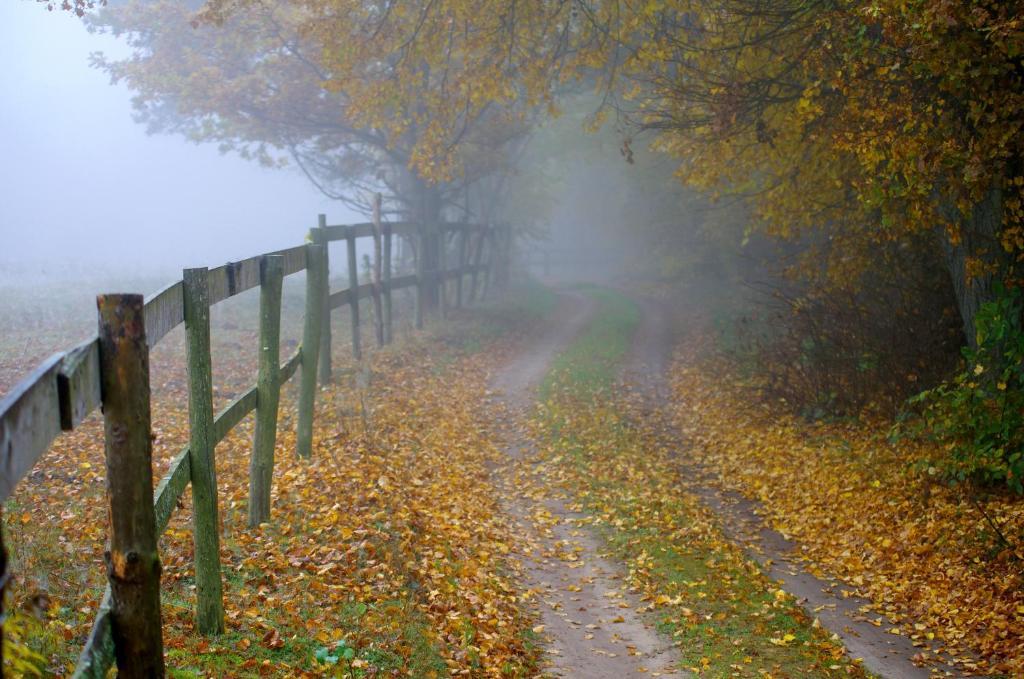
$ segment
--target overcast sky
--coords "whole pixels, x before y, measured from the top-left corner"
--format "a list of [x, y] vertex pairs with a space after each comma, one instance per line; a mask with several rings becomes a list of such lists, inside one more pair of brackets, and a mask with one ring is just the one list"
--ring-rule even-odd
[[109, 36], [90, 35], [77, 18], [61, 12], [50, 12], [32, 0], [0, 0], [0, 186], [0, 274], [24, 269], [48, 275], [76, 269], [123, 267], [140, 274], [155, 268], [163, 274], [188, 266], [214, 265], [300, 242], [321, 211], [335, 224], [355, 219], [344, 207], [323, 197], [295, 170], [269, 170], [231, 155], [221, 155], [213, 145], [195, 145], [173, 136], [147, 136], [143, 127], [132, 121], [129, 90], [110, 84], [107, 75], [89, 67], [88, 55], [96, 50], [116, 55], [125, 53], [125, 47]]

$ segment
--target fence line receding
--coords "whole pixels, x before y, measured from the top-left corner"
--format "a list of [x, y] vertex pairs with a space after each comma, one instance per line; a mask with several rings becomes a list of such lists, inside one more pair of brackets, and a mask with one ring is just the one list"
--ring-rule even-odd
[[[131, 294], [98, 296], [98, 332], [92, 338], [43, 362], [0, 401], [0, 503], [8, 498], [62, 431], [72, 430], [99, 406], [103, 408], [109, 518], [106, 558], [108, 584], [75, 672], [76, 677], [103, 677], [115, 662], [122, 678], [164, 676], [160, 610], [160, 570], [157, 543], [187, 486], [192, 485], [194, 557], [197, 591], [196, 629], [205, 634], [218, 634], [224, 627], [214, 448], [253, 410], [256, 422], [250, 467], [248, 525], [252, 528], [270, 519], [270, 496], [281, 386], [300, 373], [295, 454], [311, 456], [316, 384], [332, 379], [330, 312], [347, 305], [351, 320], [353, 357], [362, 358], [360, 300], [372, 299], [375, 340], [379, 347], [392, 341], [392, 292], [415, 286], [415, 325], [422, 328], [425, 306], [435, 305], [443, 314], [449, 305], [448, 284], [454, 280], [454, 306], [486, 294], [490, 283], [505, 283], [512, 240], [510, 227], [460, 223], [432, 225], [380, 222], [379, 197], [371, 224], [328, 225], [322, 214], [306, 244], [215, 267], [184, 269], [182, 278], [147, 298]], [[150, 412], [149, 351], [179, 324], [185, 324], [188, 383], [189, 442], [153, 489]], [[259, 286], [258, 374], [255, 382], [218, 413], [213, 413], [210, 347], [210, 306]], [[305, 314], [301, 344], [285, 362], [279, 364], [282, 279], [306, 270]], [[345, 240], [349, 287], [330, 291], [328, 244]], [[415, 273], [393, 276], [392, 242], [395, 235], [406, 238], [414, 250]], [[356, 240], [373, 238], [370, 282], [359, 283]], [[0, 589], [7, 583], [6, 556], [0, 534]], [[457, 266], [447, 267], [450, 236]]]

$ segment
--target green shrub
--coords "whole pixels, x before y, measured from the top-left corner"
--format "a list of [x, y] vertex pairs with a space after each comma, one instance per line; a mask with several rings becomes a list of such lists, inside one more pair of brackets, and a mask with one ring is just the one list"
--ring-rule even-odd
[[995, 300], [982, 305], [975, 319], [977, 348], [964, 348], [965, 368], [954, 379], [909, 399], [915, 417], [908, 428], [910, 432], [926, 436], [942, 444], [947, 454], [927, 463], [929, 469], [951, 483], [973, 483], [990, 487], [1004, 486], [1018, 493], [1024, 493], [1024, 455], [1024, 325], [1022, 319], [1024, 296], [1019, 288], [1006, 289], [999, 286]]

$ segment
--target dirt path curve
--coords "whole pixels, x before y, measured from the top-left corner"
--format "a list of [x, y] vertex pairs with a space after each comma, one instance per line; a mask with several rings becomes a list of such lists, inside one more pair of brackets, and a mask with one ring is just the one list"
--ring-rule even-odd
[[[770, 577], [783, 582], [783, 588], [795, 597], [812, 617], [817, 617], [822, 625], [841, 638], [853, 658], [862, 658], [869, 671], [887, 679], [926, 679], [935, 675], [931, 670], [914, 665], [911, 658], [920, 651], [907, 636], [888, 633], [893, 624], [884, 620], [878, 627], [879, 615], [865, 612], [868, 600], [852, 596], [843, 597], [841, 583], [822, 580], [807, 572], [795, 552], [797, 546], [775, 530], [768, 527], [757, 513], [755, 503], [737, 494], [719, 490], [711, 481], [710, 473], [687, 459], [683, 451], [680, 456], [687, 472], [697, 477], [700, 497], [717, 515], [727, 537], [745, 546], [750, 556], [766, 567]], [[674, 338], [668, 322], [670, 315], [658, 302], [637, 299], [642, 309], [642, 321], [635, 337], [626, 373], [634, 382], [644, 386], [653, 400], [653, 407], [663, 407], [671, 394], [667, 378]], [[960, 676], [952, 667], [945, 666], [934, 668], [943, 675]]]
[[[528, 497], [509, 472], [504, 474], [504, 506], [516, 520], [528, 545], [521, 556], [527, 587], [535, 594], [547, 647], [547, 675], [585, 679], [620, 679], [624, 677], [680, 675], [673, 669], [677, 659], [669, 640], [662, 637], [636, 613], [639, 604], [624, 587], [622, 566], [602, 557], [598, 539], [578, 523], [581, 516], [570, 511], [559, 499]], [[594, 299], [584, 294], [562, 293], [554, 322], [528, 349], [498, 374], [492, 384], [506, 405], [509, 417], [505, 427], [511, 442], [506, 452], [513, 463], [523, 460], [533, 447], [523, 428], [536, 401], [536, 390], [555, 356], [572, 341], [585, 326], [595, 309]]]

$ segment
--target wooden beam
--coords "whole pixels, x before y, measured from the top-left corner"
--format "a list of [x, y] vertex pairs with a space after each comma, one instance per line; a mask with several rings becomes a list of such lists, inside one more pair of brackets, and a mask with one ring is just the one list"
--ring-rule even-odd
[[191, 480], [191, 458], [189, 449], [186, 445], [172, 460], [168, 470], [158, 483], [154, 492], [154, 509], [156, 530], [158, 536], [163, 534], [175, 509], [177, 504]]
[[301, 348], [296, 350], [290, 358], [281, 365], [279, 376], [279, 383], [282, 384], [286, 383], [296, 372], [301, 363]]
[[72, 679], [105, 679], [115, 660], [115, 652], [111, 620], [111, 589], [109, 584], [105, 590], [100, 603], [99, 610], [77, 664]]
[[319, 226], [315, 229], [311, 230], [312, 242], [324, 245], [324, 288], [322, 300], [322, 317], [318, 364], [318, 378], [321, 385], [329, 384], [332, 377], [332, 342], [331, 309], [329, 305], [330, 287], [330, 274], [329, 251], [328, 243], [324, 234], [324, 227], [326, 223], [326, 217], [323, 213], [318, 216]]
[[60, 408], [61, 429], [68, 431], [77, 426], [101, 403], [99, 364], [99, 346], [97, 337], [93, 337], [71, 350], [64, 356], [57, 377], [58, 393]]
[[356, 248], [356, 237], [355, 230], [350, 229], [346, 242], [347, 250], [347, 260], [350, 296], [349, 302], [351, 314], [351, 336], [353, 356], [358, 361], [362, 359], [359, 302], [359, 289], [358, 266]]
[[383, 229], [383, 260], [382, 283], [384, 292], [383, 305], [385, 343], [389, 344], [393, 341], [392, 326], [393, 307], [392, 298], [392, 229], [390, 224], [384, 224]]
[[145, 310], [146, 334], [150, 351], [169, 332], [184, 321], [184, 313], [182, 293], [182, 281], [177, 281], [146, 297], [145, 304]]
[[309, 244], [307, 248], [306, 312], [302, 346], [302, 377], [299, 396], [296, 443], [297, 454], [301, 457], [310, 457], [312, 450], [312, 433], [316, 388], [316, 373], [323, 305], [321, 300], [324, 289], [324, 279], [323, 252], [327, 246], [320, 244]]
[[223, 589], [220, 568], [219, 517], [215, 457], [216, 439], [213, 416], [209, 305], [210, 293], [208, 270], [204, 268], [192, 268], [183, 271], [189, 404], [191, 475], [193, 506], [193, 534], [195, 573], [197, 593], [197, 626], [201, 634], [216, 635], [224, 632]]
[[281, 257], [266, 257], [263, 264], [260, 301], [259, 348], [257, 388], [258, 393], [256, 422], [250, 468], [248, 514], [248, 523], [251, 528], [270, 520], [271, 502], [271, 488], [276, 438], [280, 388], [280, 336], [283, 263]]
[[230, 432], [238, 424], [251, 412], [257, 408], [258, 402], [258, 393], [257, 386], [253, 385], [237, 397], [220, 411], [214, 419], [213, 426], [215, 442], [221, 442]]
[[100, 352], [105, 433], [110, 538], [106, 559], [111, 590], [111, 624], [119, 676], [128, 679], [164, 676], [160, 599], [160, 564], [158, 556], [152, 482], [152, 451], [148, 351], [145, 331], [143, 299], [140, 295], [105, 295], [98, 298]]
[[382, 291], [382, 242], [381, 207], [381, 193], [376, 193], [374, 197], [373, 214], [374, 234], [373, 232], [374, 255], [371, 279], [373, 290], [373, 300], [375, 335], [378, 347], [382, 347], [385, 342]]
[[10, 496], [16, 485], [31, 469], [61, 431], [60, 410], [57, 382], [57, 377], [64, 354], [54, 354], [14, 387], [12, 391], [0, 400], [0, 482], [0, 501], [5, 500]]

